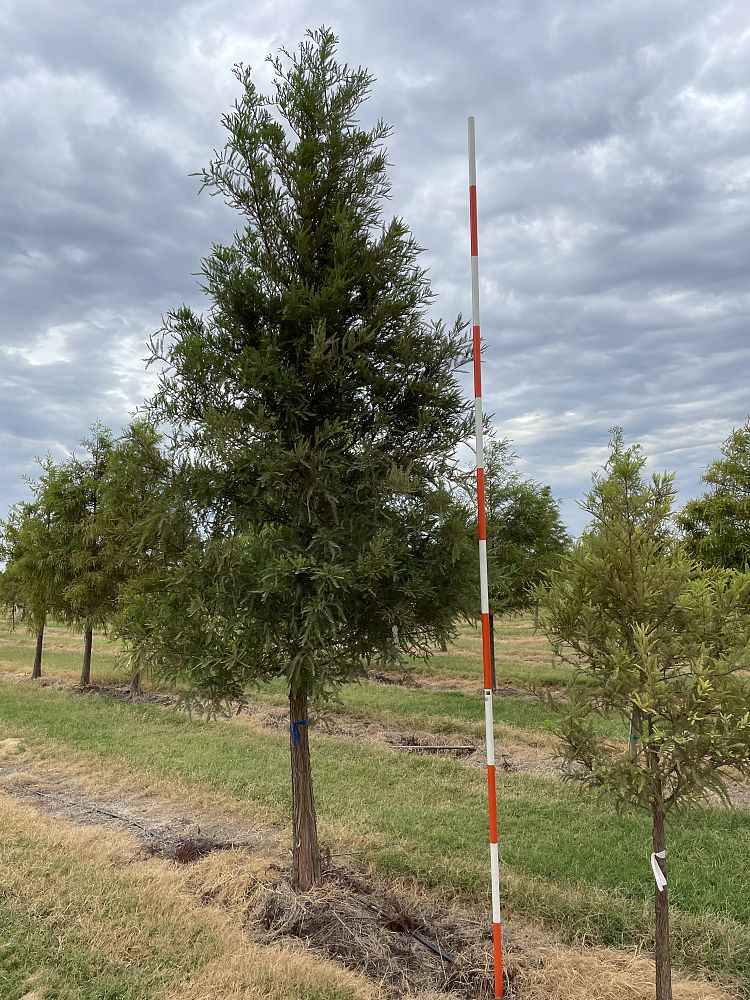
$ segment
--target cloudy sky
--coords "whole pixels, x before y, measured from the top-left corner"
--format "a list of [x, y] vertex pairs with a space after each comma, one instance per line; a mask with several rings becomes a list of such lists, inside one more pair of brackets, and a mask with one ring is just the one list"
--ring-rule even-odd
[[306, 28], [328, 24], [340, 35], [342, 58], [368, 67], [378, 78], [367, 112], [391, 122], [392, 211], [404, 217], [425, 249], [440, 316], [470, 315], [466, 143], [466, 115], [477, 116], [480, 247], [486, 398], [499, 434], [512, 439], [527, 474], [551, 485], [574, 532], [584, 523], [576, 504], [605, 453], [609, 426], [623, 424], [628, 440], [641, 440], [654, 467], [676, 470], [683, 500], [699, 491], [700, 472], [749, 412], [750, 352], [750, 11], [745, 0], [599, 0], [593, 5], [574, 0], [385, 0], [337, 2], [201, 0], [0, 0], [0, 516], [25, 491], [20, 479], [47, 450], [59, 458], [72, 449], [97, 417], [118, 430], [152, 386], [144, 368], [145, 342], [170, 306], [202, 303], [194, 275], [212, 243], [231, 239], [236, 219], [218, 200], [198, 195], [197, 171], [223, 142], [220, 118], [238, 94], [231, 67], [238, 60], [257, 68], [260, 83], [270, 79], [265, 54], [298, 43]]

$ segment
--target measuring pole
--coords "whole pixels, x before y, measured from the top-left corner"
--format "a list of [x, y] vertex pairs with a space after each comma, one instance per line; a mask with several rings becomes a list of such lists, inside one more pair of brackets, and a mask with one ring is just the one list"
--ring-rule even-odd
[[492, 904], [492, 921], [495, 998], [503, 997], [502, 931], [500, 902], [494, 738], [492, 658], [488, 587], [483, 441], [483, 415], [481, 377], [481, 350], [477, 218], [475, 135], [475, 121], [472, 115], [468, 121], [469, 185], [472, 301], [473, 363], [475, 401], [476, 461], [481, 612], [486, 740]]

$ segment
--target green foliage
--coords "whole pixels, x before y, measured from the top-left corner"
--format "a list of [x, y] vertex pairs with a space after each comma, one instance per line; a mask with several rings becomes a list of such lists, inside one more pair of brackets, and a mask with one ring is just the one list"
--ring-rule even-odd
[[[725, 774], [730, 767], [750, 774], [749, 650], [750, 618], [746, 610], [749, 579], [741, 573], [697, 568], [674, 537], [671, 520], [674, 487], [672, 475], [656, 475], [648, 482], [641, 476], [645, 461], [637, 447], [624, 448], [618, 432], [603, 476], [597, 474], [583, 507], [591, 516], [591, 525], [538, 594], [542, 611], [540, 623], [558, 653], [574, 665], [588, 684], [571, 683], [568, 703], [559, 703], [563, 750], [576, 778], [609, 791], [620, 808], [630, 804], [649, 809], [656, 803], [665, 810], [710, 792], [725, 794]], [[593, 722], [607, 712], [633, 725], [631, 753], [600, 735]]]
[[485, 451], [485, 485], [488, 549], [488, 579], [490, 606], [495, 613], [506, 614], [529, 609], [533, 602], [533, 591], [570, 545], [570, 538], [560, 520], [558, 503], [552, 497], [550, 488], [522, 477], [515, 468], [517, 457], [512, 451], [508, 439], [490, 442]]
[[47, 615], [55, 601], [61, 580], [59, 554], [65, 536], [64, 529], [50, 504], [48, 485], [59, 473], [48, 455], [40, 464], [41, 472], [39, 479], [28, 481], [34, 498], [30, 501], [21, 501], [11, 508], [8, 519], [0, 524], [0, 559], [6, 563], [0, 590], [0, 603], [10, 611], [15, 624], [17, 611], [23, 616], [30, 631], [38, 633], [43, 630]]
[[406, 652], [420, 652], [449, 635], [455, 615], [446, 583], [465, 550], [465, 524], [450, 497], [455, 449], [471, 432], [471, 418], [455, 374], [471, 356], [462, 323], [449, 328], [426, 319], [432, 296], [416, 244], [401, 220], [381, 221], [381, 205], [389, 190], [384, 143], [390, 129], [380, 121], [367, 131], [358, 121], [373, 78], [336, 61], [336, 37], [323, 29], [309, 35], [296, 54], [272, 60], [275, 77], [272, 97], [259, 93], [248, 70], [237, 68], [242, 94], [224, 121], [228, 142], [202, 175], [204, 187], [221, 196], [244, 217], [232, 246], [215, 246], [202, 267], [203, 287], [212, 305], [205, 316], [185, 307], [173, 311], [153, 343], [153, 359], [161, 364], [160, 387], [150, 405], [153, 420], [172, 425], [170, 492], [159, 513], [164, 532], [189, 511], [196, 535], [178, 561], [165, 560], [156, 588], [129, 616], [128, 641], [166, 677], [183, 677], [209, 701], [242, 700], [248, 684], [283, 675], [292, 691], [323, 693], [362, 673], [371, 659], [391, 643], [394, 624]]
[[750, 417], [742, 427], [734, 430], [721, 449], [723, 457], [712, 463], [701, 479], [712, 488], [702, 496], [687, 503], [678, 518], [678, 523], [684, 534], [688, 549], [702, 564], [746, 571], [750, 565]]
[[52, 468], [41, 479], [41, 496], [44, 507], [50, 512], [57, 529], [54, 557], [57, 565], [57, 584], [49, 607], [60, 619], [83, 628], [105, 627], [113, 611], [121, 578], [119, 563], [104, 548], [100, 526], [102, 484], [113, 444], [111, 432], [97, 422], [92, 428], [92, 438], [82, 440], [83, 452], [81, 456], [74, 455], [63, 465]]
[[[169, 461], [162, 449], [162, 436], [146, 419], [137, 419], [130, 424], [109, 451], [99, 484], [99, 503], [97, 508], [95, 530], [101, 546], [101, 557], [117, 583], [116, 599], [110, 615], [110, 630], [129, 644], [133, 630], [140, 636], [140, 623], [159, 593], [172, 568], [181, 562], [185, 551], [196, 538], [191, 519], [186, 511], [175, 509], [169, 488], [171, 469]], [[150, 657], [139, 657], [140, 647], [135, 643], [130, 656], [133, 673], [140, 673], [151, 665]]]

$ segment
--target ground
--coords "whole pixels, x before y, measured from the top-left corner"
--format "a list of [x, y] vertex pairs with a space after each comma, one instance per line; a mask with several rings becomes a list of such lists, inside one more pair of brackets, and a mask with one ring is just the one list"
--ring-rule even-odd
[[[208, 721], [188, 716], [146, 681], [143, 697], [133, 702], [116, 644], [97, 636], [91, 692], [77, 691], [82, 641], [63, 628], [48, 632], [42, 682], [31, 682], [32, 641], [21, 629], [0, 635], [0, 997], [15, 1000], [121, 998], [125, 1000], [293, 1000], [395, 1000], [402, 997], [489, 997], [488, 861], [479, 636], [467, 628], [452, 651], [349, 688], [315, 720], [311, 735], [317, 803], [327, 871], [324, 888], [301, 898], [288, 883], [288, 725], [282, 688], [273, 685], [255, 694], [247, 710], [232, 718]], [[609, 807], [564, 780], [556, 757], [550, 710], [527, 693], [531, 681], [560, 692], [567, 675], [528, 620], [516, 619], [498, 628], [496, 730], [508, 995], [524, 1000], [645, 1000], [653, 995], [650, 957], [652, 893], [647, 825], [637, 817], [617, 818]], [[748, 788], [735, 782], [733, 810], [712, 804], [674, 822], [669, 832], [676, 1000], [723, 1000], [750, 996], [750, 820]], [[601, 721], [615, 740], [624, 737], [616, 720]], [[435, 751], [424, 746], [455, 745], [461, 750]]]

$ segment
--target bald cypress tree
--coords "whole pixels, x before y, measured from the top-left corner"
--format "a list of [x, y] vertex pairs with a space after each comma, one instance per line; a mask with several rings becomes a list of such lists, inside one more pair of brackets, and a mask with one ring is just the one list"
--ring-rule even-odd
[[[655, 881], [656, 1000], [672, 1000], [666, 851], [668, 823], [673, 814], [711, 793], [728, 798], [726, 781], [733, 771], [750, 775], [750, 717], [748, 576], [731, 570], [704, 569], [694, 563], [675, 536], [672, 509], [675, 492], [673, 476], [642, 477], [645, 459], [637, 446], [626, 448], [617, 429], [604, 474], [597, 475], [582, 507], [591, 515], [591, 524], [538, 592], [541, 606], [540, 623], [558, 653], [576, 669], [566, 699], [546, 698], [560, 717], [561, 748], [572, 777], [610, 796], [619, 810], [638, 809], [650, 814], [652, 825], [651, 865]], [[602, 715], [620, 719], [631, 740], [615, 741], [596, 724]]]
[[152, 600], [129, 617], [130, 641], [160, 674], [185, 680], [200, 698], [213, 703], [242, 702], [252, 684], [281, 675], [289, 689], [294, 879], [304, 889], [321, 879], [308, 735], [309, 702], [360, 676], [392, 641], [395, 624], [404, 652], [422, 652], [446, 639], [456, 612], [445, 595], [444, 578], [465, 547], [465, 523], [450, 513], [455, 448], [471, 434], [471, 416], [455, 375], [469, 360], [469, 345], [461, 321], [450, 327], [427, 318], [433, 295], [419, 260], [420, 250], [401, 219], [383, 220], [382, 207], [389, 192], [385, 143], [390, 129], [380, 120], [368, 129], [359, 120], [373, 77], [338, 61], [335, 35], [323, 29], [310, 33], [296, 51], [270, 60], [275, 76], [271, 94], [261, 94], [247, 69], [235, 70], [242, 94], [223, 121], [228, 141], [202, 174], [203, 186], [238, 211], [242, 223], [231, 245], [216, 245], [202, 264], [202, 285], [210, 303], [204, 315], [184, 306], [169, 314], [152, 347], [162, 375], [150, 413], [173, 428], [171, 498], [160, 515], [162, 525], [190, 511], [197, 538], [165, 572]]

